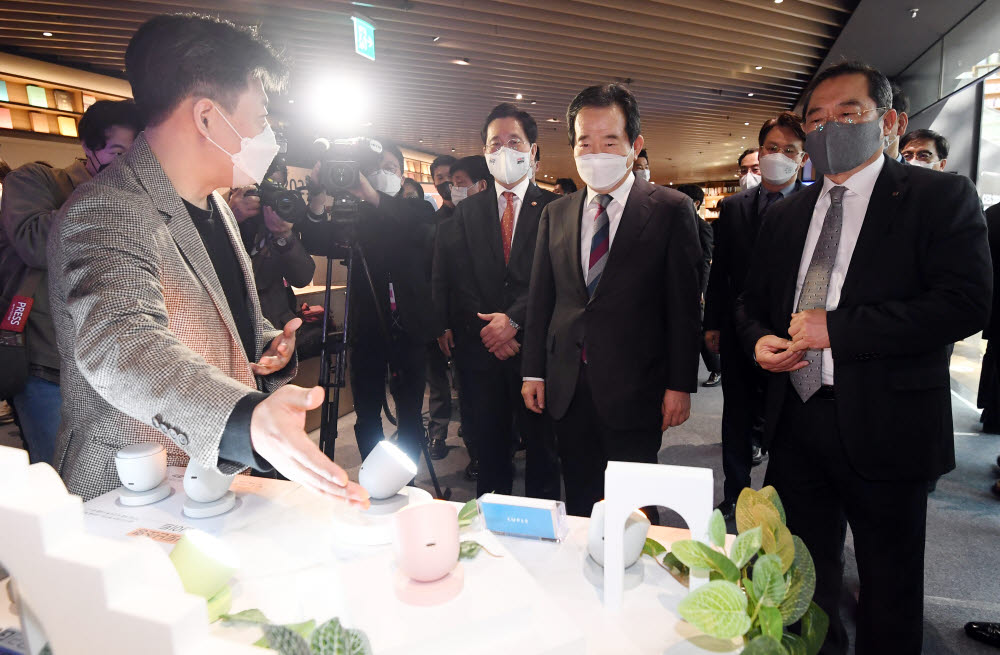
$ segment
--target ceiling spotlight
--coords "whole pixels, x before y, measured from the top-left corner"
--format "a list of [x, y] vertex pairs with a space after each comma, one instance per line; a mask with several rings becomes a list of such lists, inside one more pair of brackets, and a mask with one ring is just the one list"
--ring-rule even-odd
[[784, 1], [782, 0], [774, 0], [774, 3], [776, 4], [780, 4]]
[[750, 124], [749, 122], [745, 122], [744, 124], [745, 126], [749, 126]]
[[435, 36], [434, 38], [433, 36], [432, 42], [436, 42], [435, 43], [439, 41], [441, 37], [439, 36]]
[[555, 118], [550, 118], [546, 120], [548, 121], [547, 122], [553, 123], [557, 123], [559, 119]]
[[755, 66], [755, 70], [762, 70], [763, 68], [764, 67], [757, 65], [759, 66]]
[[750, 92], [746, 95], [749, 97], [753, 97], [754, 95], [754, 93], [752, 92]]
[[451, 152], [456, 152], [456, 150], [457, 149], [453, 148], [452, 147]]
[[913, 8], [909, 10], [911, 19], [915, 19], [917, 17], [919, 10], [919, 8]]
[[537, 103], [538, 102], [533, 100], [531, 101], [530, 102], [531, 105], [536, 105]]
[[521, 100], [523, 99], [523, 95], [521, 93], [517, 93], [515, 97], [516, 100]]
[[470, 61], [469, 58], [463, 58], [459, 59], [456, 59], [452, 60], [452, 63], [465, 66], [470, 65]]
[[41, 34], [45, 37], [52, 37], [54, 33], [50, 32], [44, 32]]

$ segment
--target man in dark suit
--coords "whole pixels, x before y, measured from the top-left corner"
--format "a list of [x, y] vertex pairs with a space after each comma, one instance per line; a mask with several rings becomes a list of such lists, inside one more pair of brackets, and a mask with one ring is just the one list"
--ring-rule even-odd
[[761, 184], [722, 200], [719, 206], [720, 214], [714, 223], [715, 241], [712, 268], [705, 298], [705, 344], [709, 349], [722, 355], [723, 391], [724, 398], [721, 433], [723, 451], [724, 497], [718, 508], [727, 520], [734, 516], [736, 501], [742, 489], [751, 485], [751, 468], [762, 461], [760, 438], [764, 381], [757, 366], [740, 347], [734, 323], [734, 304], [744, 286], [763, 212], [773, 204], [802, 188], [798, 178], [801, 167], [808, 158], [804, 151], [805, 138], [800, 117], [788, 111], [764, 122], [759, 133], [758, 165], [761, 173]]
[[778, 490], [787, 513], [788, 528], [808, 545], [817, 571], [816, 602], [831, 618], [824, 653], [846, 653], [849, 640], [838, 613], [846, 526], [851, 525], [860, 576], [856, 653], [920, 653], [922, 644], [923, 570], [928, 480], [955, 467], [947, 346], [983, 328], [991, 303], [992, 271], [985, 223], [975, 189], [967, 178], [901, 165], [883, 154], [883, 140], [896, 123], [889, 83], [879, 71], [859, 63], [842, 63], [820, 72], [805, 94], [806, 150], [822, 180], [770, 208], [760, 232], [745, 289], [737, 305], [738, 331], [745, 349], [769, 372], [764, 442], [771, 452], [766, 481]]
[[555, 422], [569, 514], [589, 515], [594, 503], [604, 497], [604, 471], [609, 460], [656, 463], [663, 431], [684, 422], [690, 415], [690, 393], [696, 391], [700, 332], [699, 269], [701, 254], [692, 202], [681, 193], [635, 178], [632, 171], [635, 155], [644, 147], [636, 98], [620, 84], [585, 88], [568, 106], [567, 123], [578, 170], [587, 187], [550, 204], [542, 215], [532, 272], [525, 345], [522, 394], [527, 407], [538, 414], [546, 408]]
[[[699, 268], [700, 276], [700, 288], [702, 300], [702, 319], [704, 315], [704, 298], [712, 265], [714, 245], [714, 232], [711, 224], [698, 216], [699, 239], [702, 250], [702, 257]], [[709, 373], [709, 377], [701, 384], [705, 387], [715, 387], [721, 383], [721, 365], [719, 353], [709, 349], [707, 343], [702, 339], [700, 346], [701, 357]], [[690, 197], [694, 204], [696, 216], [704, 201], [705, 193], [701, 186], [694, 184], [684, 184], [674, 187], [680, 192]]]
[[[435, 307], [449, 306], [448, 323], [462, 387], [463, 405], [470, 408], [466, 429], [473, 430], [480, 465], [476, 493], [512, 493], [512, 436], [515, 425], [526, 444], [526, 495], [556, 499], [560, 496], [558, 465], [550, 428], [545, 418], [527, 413], [520, 396], [521, 344], [527, 306], [528, 288], [540, 213], [557, 196], [532, 184], [530, 175], [536, 149], [537, 126], [532, 116], [507, 102], [492, 109], [481, 131], [487, 164], [496, 184], [459, 202], [451, 221], [439, 230], [434, 275]], [[449, 336], [443, 336], [443, 350], [452, 347]]]

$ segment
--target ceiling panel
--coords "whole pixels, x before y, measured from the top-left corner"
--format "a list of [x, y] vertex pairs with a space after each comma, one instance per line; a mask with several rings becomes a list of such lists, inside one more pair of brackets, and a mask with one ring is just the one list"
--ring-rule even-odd
[[[263, 35], [288, 56], [294, 72], [288, 95], [272, 98], [272, 112], [305, 135], [347, 136], [360, 133], [393, 137], [403, 145], [437, 153], [474, 154], [481, 151], [480, 123], [492, 106], [503, 101], [517, 102], [539, 121], [543, 173], [552, 176], [576, 175], [564, 125], [566, 105], [583, 86], [610, 81], [626, 81], [639, 99], [654, 180], [663, 183], [731, 177], [738, 153], [755, 142], [758, 125], [779, 111], [792, 107], [858, 4], [858, 0], [486, 0], [394, 0], [351, 3], [344, 0], [204, 0], [3, 0], [0, 4], [0, 48], [121, 76], [128, 39], [141, 22], [158, 13], [194, 11], [219, 15], [238, 23], [259, 25]], [[376, 62], [354, 54], [351, 14], [367, 17], [376, 25]], [[361, 124], [351, 127], [333, 124], [333, 117], [356, 102], [368, 107]], [[324, 109], [309, 111], [319, 101]]]

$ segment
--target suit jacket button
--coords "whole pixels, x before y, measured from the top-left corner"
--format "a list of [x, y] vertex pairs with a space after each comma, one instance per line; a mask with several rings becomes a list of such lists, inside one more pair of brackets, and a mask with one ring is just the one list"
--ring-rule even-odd
[[183, 433], [178, 432], [177, 434], [176, 441], [180, 446], [184, 446], [188, 444], [189, 440], [187, 436]]
[[162, 416], [158, 414], [152, 418], [152, 422], [151, 422], [153, 427], [160, 429], [162, 425]]

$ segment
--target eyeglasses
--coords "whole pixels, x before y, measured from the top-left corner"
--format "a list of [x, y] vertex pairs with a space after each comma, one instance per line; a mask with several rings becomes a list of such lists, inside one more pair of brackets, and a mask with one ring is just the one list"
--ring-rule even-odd
[[862, 117], [869, 112], [878, 111], [887, 111], [890, 107], [876, 107], [876, 108], [853, 111], [843, 111], [821, 118], [814, 118], [806, 120], [807, 131], [822, 130], [825, 125], [829, 122], [834, 122], [842, 124], [854, 124], [862, 122]]
[[787, 146], [782, 148], [774, 144], [769, 144], [762, 147], [760, 150], [767, 154], [783, 154], [789, 158], [793, 159], [800, 155], [802, 151], [798, 150], [795, 146]]
[[501, 148], [506, 147], [513, 150], [521, 151], [523, 147], [531, 148], [527, 143], [519, 138], [515, 137], [510, 139], [506, 143], [502, 143], [497, 140], [491, 141], [486, 147], [487, 153], [492, 154], [498, 152]]
[[916, 151], [918, 152], [908, 151], [904, 151], [900, 153], [906, 162], [915, 159], [927, 163], [933, 163], [936, 159], [936, 154], [927, 150]]

